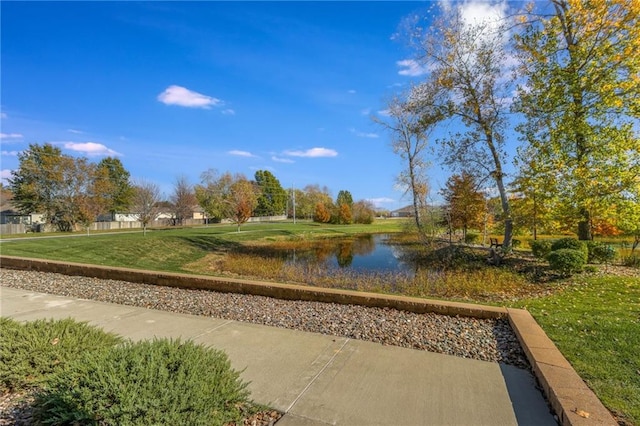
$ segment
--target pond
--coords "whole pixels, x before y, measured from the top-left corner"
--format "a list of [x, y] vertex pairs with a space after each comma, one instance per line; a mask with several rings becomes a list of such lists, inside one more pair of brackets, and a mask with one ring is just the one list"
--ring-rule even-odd
[[415, 266], [404, 261], [400, 248], [391, 244], [388, 235], [382, 234], [376, 234], [347, 238], [333, 238], [319, 242], [315, 247], [302, 249], [293, 249], [288, 251], [286, 256], [287, 262], [293, 264], [316, 263], [321, 262], [325, 264], [328, 269], [335, 269], [350, 270], [356, 272], [398, 272], [411, 273], [415, 272]]

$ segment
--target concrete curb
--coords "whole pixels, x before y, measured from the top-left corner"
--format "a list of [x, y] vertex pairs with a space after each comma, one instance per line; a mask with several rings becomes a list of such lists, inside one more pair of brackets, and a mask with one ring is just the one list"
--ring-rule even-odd
[[591, 425], [617, 425], [616, 421], [593, 392], [588, 387], [527, 310], [404, 297], [362, 292], [228, 278], [141, 270], [7, 256], [0, 256], [0, 267], [14, 269], [48, 272], [166, 286], [258, 295], [289, 300], [301, 300], [391, 308], [418, 313], [433, 313], [481, 318], [502, 318], [507, 317], [518, 338], [549, 403], [562, 425], [582, 426]]

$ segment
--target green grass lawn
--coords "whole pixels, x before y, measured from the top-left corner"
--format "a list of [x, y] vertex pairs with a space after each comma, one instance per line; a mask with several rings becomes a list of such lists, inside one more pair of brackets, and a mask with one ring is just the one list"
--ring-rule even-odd
[[55, 260], [63, 260], [84, 263], [178, 272], [188, 272], [182, 268], [185, 264], [196, 261], [214, 250], [223, 250], [247, 242], [262, 241], [266, 242], [290, 238], [308, 238], [338, 236], [363, 233], [376, 233], [399, 232], [403, 222], [394, 220], [381, 220], [369, 225], [322, 225], [310, 222], [255, 224], [245, 224], [238, 233], [235, 225], [211, 225], [207, 227], [189, 228], [171, 228], [151, 231], [144, 235], [140, 232], [134, 233], [98, 233], [87, 235], [81, 232], [69, 237], [69, 233], [59, 238], [48, 238], [56, 234], [49, 234], [33, 239], [11, 239], [0, 244], [0, 253], [6, 255], [31, 257]]
[[[529, 299], [520, 299], [507, 304], [529, 309], [545, 331], [607, 407], [631, 425], [640, 425], [640, 277], [590, 276], [577, 276], [571, 279], [544, 283], [526, 282], [526, 275], [517, 275], [516, 286], [548, 286], [551, 295]], [[1, 254], [176, 272], [194, 272], [186, 265], [192, 265], [213, 252], [221, 253], [243, 244], [263, 244], [291, 240], [301, 240], [366, 233], [390, 233], [403, 231], [403, 220], [380, 220], [371, 225], [322, 225], [310, 222], [257, 224], [245, 224], [238, 233], [234, 225], [211, 225], [207, 227], [154, 230], [143, 236], [142, 232], [109, 234], [95, 233], [59, 238], [18, 239], [0, 243]], [[491, 267], [478, 270], [475, 282], [487, 282], [482, 274], [502, 272], [512, 274], [518, 273]], [[469, 283], [474, 281], [474, 271], [466, 271], [465, 280]]]
[[573, 278], [573, 285], [567, 286], [553, 295], [535, 300], [524, 300], [514, 305], [528, 309], [580, 375], [594, 391], [606, 406], [630, 424], [640, 424], [640, 278], [607, 277], [591, 278]]

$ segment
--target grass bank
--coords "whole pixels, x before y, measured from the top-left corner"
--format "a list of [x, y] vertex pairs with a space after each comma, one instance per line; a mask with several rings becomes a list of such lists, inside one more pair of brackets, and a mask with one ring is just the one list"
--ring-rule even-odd
[[577, 277], [563, 283], [554, 294], [542, 298], [519, 301], [512, 306], [528, 309], [549, 336], [583, 379], [609, 409], [617, 415], [622, 424], [640, 425], [640, 277]]

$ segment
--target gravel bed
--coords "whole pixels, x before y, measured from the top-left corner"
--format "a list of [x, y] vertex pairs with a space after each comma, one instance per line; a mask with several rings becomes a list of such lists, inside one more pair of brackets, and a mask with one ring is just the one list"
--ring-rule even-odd
[[418, 314], [387, 308], [377, 308], [330, 303], [282, 300], [262, 296], [222, 293], [206, 290], [192, 290], [75, 276], [0, 268], [0, 281], [2, 285], [32, 291], [167, 311], [240, 321], [362, 340], [486, 361], [503, 363], [526, 369], [531, 368], [507, 319], [481, 319], [433, 314]]

